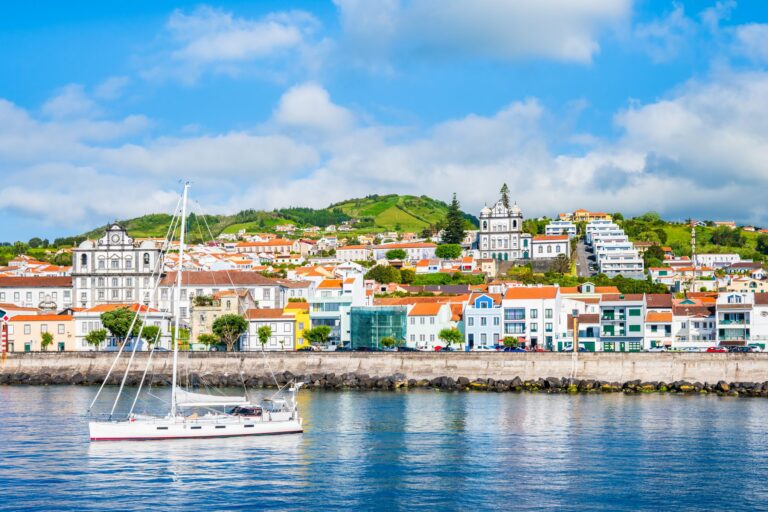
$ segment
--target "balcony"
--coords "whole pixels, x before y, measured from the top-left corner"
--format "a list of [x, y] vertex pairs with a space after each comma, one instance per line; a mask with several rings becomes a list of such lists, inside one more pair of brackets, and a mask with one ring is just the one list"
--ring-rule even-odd
[[720, 319], [719, 322], [720, 325], [746, 325], [750, 323], [748, 318], [742, 318], [740, 319]]
[[621, 330], [614, 332], [608, 331], [604, 331], [601, 333], [601, 337], [626, 337], [626, 331], [622, 330]]

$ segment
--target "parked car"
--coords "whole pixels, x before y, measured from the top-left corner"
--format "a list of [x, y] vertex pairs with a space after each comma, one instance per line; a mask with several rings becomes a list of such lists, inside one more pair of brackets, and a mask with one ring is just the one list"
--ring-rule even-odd
[[414, 348], [406, 346], [400, 346], [396, 348], [396, 351], [401, 352], [414, 352], [418, 350]]
[[728, 349], [724, 347], [716, 346], [718, 347], [708, 347], [706, 351], [706, 352], [711, 353], [727, 353]]
[[471, 349], [471, 351], [487, 351], [485, 352], [491, 351], [495, 351], [497, 350], [493, 347], [487, 346], [476, 346]]
[[648, 349], [648, 352], [665, 352], [668, 350], [667, 347], [663, 346], [659, 346], [655, 347], [652, 347]]
[[503, 348], [504, 353], [505, 352], [526, 352], [526, 350], [522, 348], [518, 347], [507, 347]]

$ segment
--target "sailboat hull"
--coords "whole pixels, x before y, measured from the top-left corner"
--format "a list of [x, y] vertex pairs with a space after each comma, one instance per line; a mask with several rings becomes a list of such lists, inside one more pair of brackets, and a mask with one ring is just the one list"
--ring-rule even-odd
[[247, 419], [222, 417], [217, 419], [183, 420], [167, 419], [89, 422], [90, 441], [130, 441], [184, 439], [198, 438], [202, 439], [246, 436], [269, 435], [299, 434], [303, 432], [302, 423], [300, 419], [251, 420]]

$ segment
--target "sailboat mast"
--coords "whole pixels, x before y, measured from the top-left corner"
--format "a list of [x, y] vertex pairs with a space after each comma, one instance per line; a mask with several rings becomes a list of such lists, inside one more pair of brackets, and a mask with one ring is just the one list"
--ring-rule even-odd
[[175, 293], [174, 308], [175, 323], [173, 341], [173, 356], [172, 379], [171, 408], [171, 416], [176, 417], [177, 401], [176, 393], [177, 383], [178, 347], [180, 320], [180, 309], [181, 292], [183, 272], [183, 263], [185, 247], [186, 213], [189, 182], [184, 185], [182, 200], [182, 208], [179, 243], [179, 260]]

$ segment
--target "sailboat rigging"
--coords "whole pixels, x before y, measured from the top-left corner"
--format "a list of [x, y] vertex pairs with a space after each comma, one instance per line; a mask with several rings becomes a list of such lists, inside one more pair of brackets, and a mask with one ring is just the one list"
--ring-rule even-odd
[[[153, 344], [135, 397], [126, 417], [116, 418], [115, 410], [123, 392], [127, 376], [132, 364], [138, 343], [134, 344], [116, 397], [108, 417], [88, 422], [90, 441], [147, 440], [205, 438], [303, 433], [303, 428], [296, 398], [301, 383], [291, 383], [289, 390], [289, 399], [273, 398], [252, 403], [247, 394], [240, 396], [215, 395], [182, 389], [178, 382], [178, 360], [180, 321], [180, 308], [185, 244], [187, 207], [189, 183], [185, 183], [181, 200], [181, 211], [179, 221], [179, 266], [176, 273], [174, 309], [175, 322], [172, 339], [172, 370], [170, 407], [167, 415], [162, 416], [133, 413], [157, 344]], [[99, 389], [89, 408], [89, 415], [123, 352], [124, 345], [121, 345], [102, 385]], [[142, 311], [147, 312], [150, 307], [139, 307], [129, 331], [132, 332], [134, 325]], [[171, 223], [166, 242], [169, 242], [175, 227], [175, 218]], [[141, 337], [142, 324], [137, 337]]]

